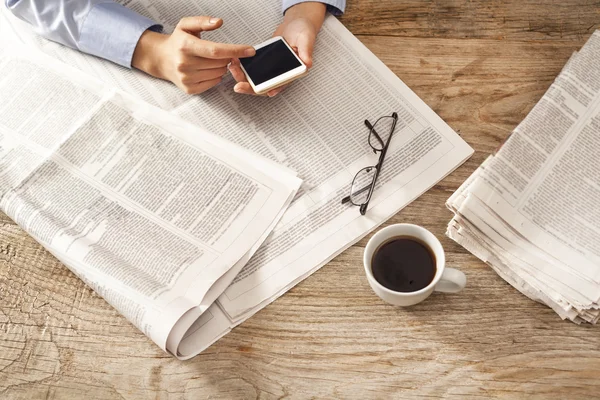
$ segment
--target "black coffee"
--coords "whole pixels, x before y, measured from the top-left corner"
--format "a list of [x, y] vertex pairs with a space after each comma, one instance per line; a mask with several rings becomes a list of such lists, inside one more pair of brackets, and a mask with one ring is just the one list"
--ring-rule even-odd
[[399, 292], [414, 292], [426, 287], [432, 282], [436, 272], [436, 260], [432, 250], [425, 244], [412, 237], [401, 236], [392, 238], [380, 245], [374, 253], [371, 264], [374, 277], [378, 282], [388, 289]]

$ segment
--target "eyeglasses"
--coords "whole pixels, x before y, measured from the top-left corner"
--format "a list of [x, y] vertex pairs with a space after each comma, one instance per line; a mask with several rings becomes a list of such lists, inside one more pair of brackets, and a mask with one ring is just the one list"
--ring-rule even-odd
[[350, 195], [342, 199], [342, 204], [350, 203], [360, 207], [360, 214], [365, 215], [380, 172], [398, 119], [398, 115], [395, 111], [391, 116], [386, 116], [380, 117], [373, 125], [367, 120], [363, 121], [369, 130], [368, 142], [374, 153], [379, 153], [379, 158], [377, 164], [372, 166], [368, 166], [360, 170], [353, 179]]

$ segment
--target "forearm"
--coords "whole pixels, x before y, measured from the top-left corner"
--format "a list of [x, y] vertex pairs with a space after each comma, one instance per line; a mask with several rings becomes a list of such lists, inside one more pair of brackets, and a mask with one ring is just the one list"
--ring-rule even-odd
[[77, 1], [61, 0], [46, 1], [42, 0], [6, 0], [6, 6], [15, 16], [32, 25], [35, 32], [48, 39], [87, 53], [104, 58], [126, 67], [130, 67], [135, 48], [142, 34], [149, 29], [158, 30], [162, 28], [153, 21], [138, 14], [116, 3], [104, 0], [81, 0]]

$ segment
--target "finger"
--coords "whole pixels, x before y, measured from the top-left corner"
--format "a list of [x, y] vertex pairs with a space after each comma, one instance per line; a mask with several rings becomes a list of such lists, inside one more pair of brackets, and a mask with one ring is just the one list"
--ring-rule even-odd
[[225, 67], [218, 68], [198, 71], [194, 73], [188, 75], [182, 79], [182, 83], [186, 84], [186, 85], [190, 84], [194, 84], [199, 82], [212, 80], [214, 79], [223, 77], [227, 72], [227, 68]]
[[181, 19], [178, 24], [176, 28], [191, 33], [196, 33], [204, 31], [210, 31], [221, 27], [223, 23], [222, 19], [214, 17], [204, 16], [195, 16], [191, 17], [186, 17]]
[[186, 86], [183, 90], [188, 94], [198, 94], [204, 92], [213, 87], [219, 84], [222, 80], [220, 77], [215, 79], [200, 82], [195, 84]]
[[210, 59], [192, 56], [188, 56], [179, 63], [177, 67], [179, 72], [186, 73], [194, 73], [198, 71], [225, 67], [229, 64], [230, 60], [228, 59]]
[[217, 43], [196, 38], [194, 38], [189, 43], [188, 47], [191, 53], [196, 56], [212, 59], [222, 59], [241, 58], [253, 56], [256, 54], [255, 50], [252, 46], [221, 43]]
[[193, 57], [195, 58], [194, 63], [195, 68], [192, 70], [202, 70], [218, 68], [225, 67], [230, 63], [230, 59], [210, 59], [197, 57]]
[[288, 85], [285, 85], [278, 88], [276, 88], [268, 92], [267, 93], [268, 97], [273, 97], [277, 95], [283, 91], [287, 86]]
[[304, 35], [298, 38], [297, 46], [298, 50], [298, 55], [300, 58], [308, 68], [311, 68], [313, 64], [313, 60], [312, 57], [314, 49], [315, 37], [311, 35]]
[[239, 60], [235, 59], [237, 60], [233, 60], [229, 67], [229, 71], [230, 71], [234, 79], [238, 82], [247, 82], [247, 79], [244, 73], [239, 64]]
[[245, 82], [238, 82], [234, 87], [234, 91], [237, 93], [241, 94], [256, 95], [249, 83]]

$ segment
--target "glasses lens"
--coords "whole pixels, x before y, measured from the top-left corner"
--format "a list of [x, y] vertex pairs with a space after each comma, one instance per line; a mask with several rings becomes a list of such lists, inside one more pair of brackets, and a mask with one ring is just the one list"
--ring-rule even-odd
[[383, 150], [384, 146], [387, 142], [392, 132], [392, 128], [394, 124], [395, 119], [391, 116], [385, 116], [378, 119], [374, 125], [369, 135], [369, 143], [372, 148], [376, 150]]
[[351, 190], [351, 194], [350, 199], [353, 204], [359, 206], [366, 203], [376, 171], [376, 167], [372, 166], [364, 168], [358, 172], [353, 181]]

